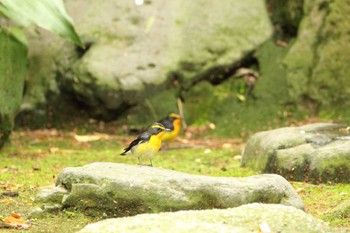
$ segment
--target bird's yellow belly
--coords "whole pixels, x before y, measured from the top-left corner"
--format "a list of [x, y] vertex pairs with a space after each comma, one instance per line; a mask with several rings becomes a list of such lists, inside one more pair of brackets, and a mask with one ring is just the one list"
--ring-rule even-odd
[[151, 159], [156, 155], [159, 150], [160, 149], [148, 143], [143, 143], [141, 144], [136, 146], [131, 149], [133, 155], [142, 159]]
[[161, 145], [161, 141], [158, 137], [152, 136], [149, 142], [145, 143], [142, 143], [132, 148], [131, 151], [133, 155], [140, 158], [141, 159], [151, 159], [157, 154], [159, 150]]

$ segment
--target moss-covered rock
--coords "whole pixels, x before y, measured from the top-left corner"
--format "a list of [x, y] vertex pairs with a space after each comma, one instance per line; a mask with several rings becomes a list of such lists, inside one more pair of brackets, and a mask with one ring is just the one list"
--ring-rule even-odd
[[254, 203], [254, 204], [245, 205], [235, 208], [220, 210], [216, 209], [195, 211], [181, 211], [173, 213], [145, 214], [130, 217], [109, 219], [88, 225], [78, 232], [81, 233], [104, 232], [135, 232], [140, 233], [145, 232], [169, 232], [192, 233], [210, 232], [219, 233], [238, 232], [242, 233], [261, 232], [285, 232], [283, 233], [306, 232], [311, 233], [346, 232], [346, 229], [340, 229], [329, 227], [326, 223], [314, 218], [306, 213], [295, 208], [281, 205], [265, 204]]
[[[216, 177], [193, 175], [159, 168], [144, 166], [136, 166], [113, 163], [93, 163], [82, 167], [66, 168], [61, 172], [57, 179], [56, 185], [62, 188], [46, 191], [42, 191], [37, 202], [41, 206], [54, 206], [59, 203], [64, 208], [74, 208], [89, 214], [99, 216], [106, 214], [110, 216], [127, 216], [136, 214], [195, 209], [228, 208], [254, 202], [275, 203], [292, 206], [304, 210], [304, 205], [293, 188], [283, 177], [274, 174], [253, 176], [244, 178]], [[68, 193], [60, 191], [63, 187]]]
[[342, 126], [334, 124], [325, 124], [314, 124], [298, 127], [290, 127], [257, 133], [249, 139], [245, 148], [242, 158], [242, 166], [247, 166], [265, 173], [266, 172], [279, 174], [290, 180], [304, 181], [317, 183], [324, 182], [341, 182], [350, 183], [350, 178], [348, 175], [350, 171], [350, 141], [348, 136], [339, 136], [338, 130]]
[[305, 0], [303, 9], [304, 15], [299, 28], [297, 38], [287, 55], [284, 61], [287, 68], [287, 78], [289, 86], [289, 93], [293, 99], [305, 104], [315, 113], [332, 109], [342, 112], [346, 117], [345, 110], [350, 108], [343, 106], [349, 106], [349, 101], [347, 97], [350, 93], [350, 82], [348, 78], [350, 73], [350, 69], [346, 61], [350, 59], [350, 55], [349, 46], [345, 46], [349, 40], [350, 36], [348, 32], [350, 27], [349, 4], [343, 1], [334, 1], [316, 0], [318, 1]]
[[[34, 34], [30, 40], [32, 46], [30, 69], [31, 75], [28, 79], [24, 103], [21, 110], [35, 113], [37, 106], [45, 107], [48, 101], [55, 106], [59, 105], [56, 100], [62, 100], [67, 105], [79, 106], [92, 115], [107, 120], [115, 119], [121, 112], [138, 105], [147, 106], [146, 100], [157, 99], [156, 95], [169, 90], [179, 91], [179, 87], [186, 89], [200, 80], [208, 78], [208, 74], [214, 69], [231, 66], [241, 60], [271, 36], [272, 28], [263, 1], [243, 1], [231, 0], [213, 4], [213, 1], [205, 0], [200, 2], [178, 1], [165, 2], [147, 1], [141, 7], [129, 1], [106, 1], [99, 3], [92, 1], [66, 1], [68, 10], [74, 19], [77, 30], [85, 42], [86, 50], [69, 46], [56, 37], [43, 38]], [[155, 116], [146, 114], [141, 106], [139, 112], [136, 107], [130, 114], [151, 116], [146, 120], [149, 125]], [[154, 104], [155, 112], [163, 111], [161, 104]], [[167, 109], [174, 107], [173, 101]], [[179, 84], [174, 86], [174, 81]], [[66, 109], [61, 108], [61, 113]]]

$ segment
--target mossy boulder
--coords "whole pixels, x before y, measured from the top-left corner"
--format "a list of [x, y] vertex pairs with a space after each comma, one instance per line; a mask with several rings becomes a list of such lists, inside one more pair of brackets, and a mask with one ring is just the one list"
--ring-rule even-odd
[[330, 1], [319, 0], [315, 1], [311, 0], [305, 0], [303, 7], [304, 16], [299, 26], [297, 38], [288, 53], [284, 61], [287, 71], [287, 79], [289, 87], [289, 94], [293, 99], [305, 104], [315, 113], [322, 112], [323, 114], [332, 115], [332, 110], [331, 113], [324, 113], [330, 109], [342, 112], [344, 114], [349, 108], [344, 106], [349, 106], [349, 102], [347, 97], [350, 93], [350, 81], [348, 77], [350, 74], [350, 69], [346, 61], [350, 59], [350, 49], [347, 45], [350, 38], [349, 30], [350, 26], [350, 17], [348, 13], [350, 10], [349, 4], [345, 1]]
[[133, 232], [137, 233], [148, 232], [162, 232], [199, 233], [203, 232], [224, 233], [240, 232], [240, 233], [263, 232], [280, 232], [289, 233], [300, 232], [317, 233], [346, 232], [346, 229], [339, 229], [330, 227], [326, 223], [311, 216], [302, 211], [295, 208], [281, 205], [271, 204], [263, 204], [255, 203], [234, 208], [226, 209], [218, 209], [194, 211], [181, 211], [173, 213], [143, 214], [131, 217], [109, 219], [87, 225], [79, 233], [108, 232]]
[[[137, 166], [122, 164], [101, 162], [78, 167], [65, 168], [59, 175], [54, 190], [44, 190], [39, 195], [37, 201], [44, 211], [49, 206], [60, 205], [64, 208], [73, 208], [78, 209], [88, 214], [100, 216], [104, 214], [111, 216], [126, 216], [144, 213], [149, 213], [195, 209], [228, 208], [254, 202], [274, 203], [292, 206], [300, 209], [304, 209], [303, 203], [291, 185], [282, 177], [274, 174], [253, 176], [244, 178], [220, 177], [213, 177], [194, 175], [169, 170], [146, 166]], [[67, 192], [62, 191], [63, 187]]]
[[[92, 116], [107, 120], [113, 120], [128, 109], [132, 109], [126, 118], [137, 120], [134, 114], [148, 116], [147, 125], [153, 122], [154, 114], [163, 111], [162, 105], [154, 104], [154, 111], [149, 109], [149, 105], [146, 100], [156, 99], [158, 94], [163, 95], [162, 91], [169, 91], [179, 96], [178, 89], [188, 89], [199, 80], [206, 79], [211, 70], [228, 67], [240, 61], [270, 37], [273, 31], [263, 1], [239, 1], [233, 0], [214, 3], [208, 0], [199, 2], [179, 1], [160, 2], [147, 0], [141, 7], [130, 1], [106, 1], [100, 2], [80, 1], [66, 1], [67, 8], [74, 21], [78, 32], [86, 45], [85, 49], [74, 47], [53, 36], [48, 37], [29, 32], [31, 50], [29, 71], [31, 75], [28, 79], [22, 111], [35, 116], [41, 114], [43, 119], [51, 116], [47, 109], [55, 109], [55, 106], [60, 106], [60, 111], [53, 111], [54, 115], [66, 114], [66, 110], [76, 111], [81, 116], [80, 108]], [[172, 112], [176, 101], [171, 97], [161, 100], [171, 104], [165, 108]], [[135, 125], [140, 122], [130, 122]]]
[[274, 173], [279, 174], [290, 180], [304, 181], [316, 183], [325, 182], [341, 182], [350, 183], [350, 178], [348, 175], [350, 171], [350, 143], [349, 136], [342, 136], [338, 130], [342, 128], [342, 125], [324, 123], [320, 123], [296, 127], [291, 127], [281, 128], [269, 131], [261, 132], [254, 134], [247, 142], [242, 158], [242, 166], [247, 166], [265, 173]]

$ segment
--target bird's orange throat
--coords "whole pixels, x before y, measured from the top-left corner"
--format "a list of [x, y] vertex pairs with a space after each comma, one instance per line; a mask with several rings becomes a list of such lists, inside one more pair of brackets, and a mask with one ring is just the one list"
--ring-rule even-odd
[[176, 119], [176, 121], [175, 119], [173, 123], [174, 129], [170, 132], [165, 132], [164, 136], [163, 137], [163, 141], [170, 141], [176, 138], [180, 131], [181, 121], [180, 119]]
[[174, 128], [173, 133], [175, 136], [176, 137], [179, 133], [180, 132], [181, 120], [179, 119], [174, 120], [174, 124], [173, 122]]
[[179, 131], [181, 123], [181, 120], [180, 119], [176, 119], [175, 121], [174, 119], [174, 126], [175, 130]]

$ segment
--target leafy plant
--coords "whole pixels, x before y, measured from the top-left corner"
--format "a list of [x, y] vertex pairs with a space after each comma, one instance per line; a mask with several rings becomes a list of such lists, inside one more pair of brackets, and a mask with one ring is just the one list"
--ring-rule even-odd
[[83, 43], [76, 32], [74, 28], [72, 20], [66, 11], [64, 5], [63, 0], [32, 0], [28, 1], [18, 0], [0, 0], [0, 14], [12, 20], [22, 26], [27, 27], [31, 26], [33, 24], [41, 27], [50, 31], [83, 47]]
[[[83, 44], [74, 27], [73, 22], [66, 11], [63, 0], [32, 0], [28, 1], [18, 0], [0, 0], [0, 147], [1, 148], [8, 139], [11, 133], [14, 123], [14, 119], [21, 103], [25, 77], [26, 73], [28, 44], [25, 35], [22, 30], [9, 24], [9, 20], [23, 27], [27, 27], [34, 25], [41, 27], [50, 31], [82, 47]], [[3, 17], [7, 20], [1, 20]]]

